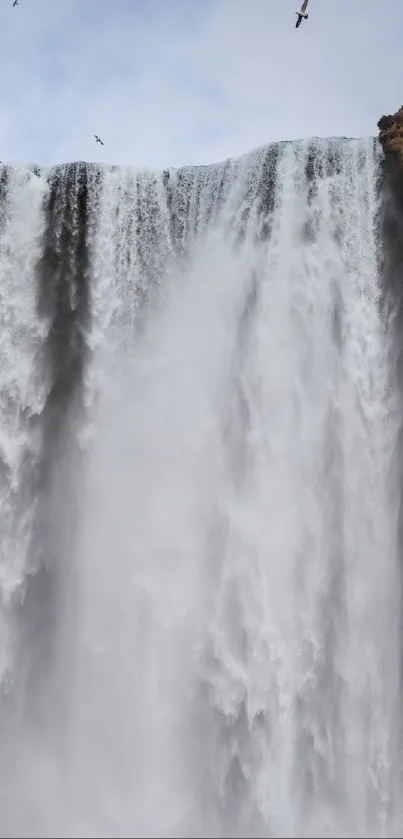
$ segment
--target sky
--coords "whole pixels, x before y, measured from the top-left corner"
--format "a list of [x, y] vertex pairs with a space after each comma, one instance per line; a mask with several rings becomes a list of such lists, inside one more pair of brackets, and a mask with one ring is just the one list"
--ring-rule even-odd
[[[48, 164], [76, 160], [154, 168], [217, 162], [273, 141], [311, 136], [365, 136], [377, 134], [376, 122], [382, 114], [394, 112], [403, 102], [403, 0], [308, 0], [309, 19], [296, 31], [296, 14], [301, 0], [21, 0], [14, 9], [11, 0], [0, 0], [0, 159], [7, 162]], [[94, 141], [95, 132], [105, 140], [103, 148]]]

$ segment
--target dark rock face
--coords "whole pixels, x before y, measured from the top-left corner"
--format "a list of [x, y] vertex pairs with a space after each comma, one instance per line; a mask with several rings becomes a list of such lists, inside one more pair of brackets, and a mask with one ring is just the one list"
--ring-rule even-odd
[[379, 139], [383, 149], [390, 169], [401, 172], [403, 178], [403, 105], [394, 115], [383, 115], [377, 123], [379, 130]]
[[[384, 154], [381, 170], [380, 188], [381, 196], [379, 223], [381, 275], [383, 285], [393, 299], [393, 306], [396, 318], [403, 325], [403, 171], [403, 105], [395, 114], [382, 116], [377, 123], [379, 130], [379, 138]], [[399, 363], [399, 377], [403, 383], [403, 351]]]
[[395, 125], [395, 120], [394, 116], [390, 115], [386, 116], [385, 115], [380, 118], [380, 119], [377, 124], [377, 125], [381, 132], [387, 131]]
[[[381, 197], [378, 221], [380, 250], [379, 258], [380, 270], [380, 281], [382, 286], [385, 326], [389, 329], [391, 338], [390, 351], [391, 388], [400, 394], [400, 403], [403, 404], [403, 220], [403, 106], [393, 115], [382, 116], [377, 124], [379, 129], [379, 139], [384, 152], [384, 158], [381, 171], [380, 192]], [[401, 587], [400, 598], [403, 605], [403, 424], [401, 423], [398, 435], [398, 441], [394, 461], [394, 478], [396, 491], [400, 499], [398, 519], [398, 541], [400, 550], [401, 576]], [[403, 648], [402, 646], [400, 665], [400, 689], [403, 694]], [[403, 724], [401, 720], [400, 729], [396, 734], [403, 741]]]

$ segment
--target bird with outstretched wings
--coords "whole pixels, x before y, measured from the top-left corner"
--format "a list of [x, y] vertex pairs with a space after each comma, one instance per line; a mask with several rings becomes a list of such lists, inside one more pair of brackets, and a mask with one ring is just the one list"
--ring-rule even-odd
[[308, 19], [308, 14], [306, 13], [306, 9], [308, 4], [308, 0], [303, 0], [300, 11], [296, 12], [297, 16], [296, 29], [297, 27], [298, 29], [301, 24], [303, 19]]

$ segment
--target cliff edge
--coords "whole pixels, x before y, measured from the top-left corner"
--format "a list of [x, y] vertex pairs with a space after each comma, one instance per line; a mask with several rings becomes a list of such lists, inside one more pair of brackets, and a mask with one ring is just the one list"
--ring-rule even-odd
[[394, 115], [385, 115], [380, 118], [377, 124], [379, 131], [379, 139], [383, 149], [387, 162], [394, 173], [399, 173], [403, 178], [403, 105]]

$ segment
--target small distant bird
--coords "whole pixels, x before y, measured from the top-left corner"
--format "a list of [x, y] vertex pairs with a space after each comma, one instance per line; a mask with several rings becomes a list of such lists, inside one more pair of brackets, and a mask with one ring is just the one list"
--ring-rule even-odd
[[13, 0], [12, 6], [15, 7], [19, 4], [18, 0]]
[[94, 135], [96, 142], [100, 143], [101, 145], [105, 145], [103, 141], [95, 134]]
[[308, 4], [308, 0], [303, 0], [301, 8], [299, 12], [298, 11], [296, 12], [297, 16], [296, 29], [297, 27], [298, 29], [301, 24], [303, 19], [308, 19], [308, 14], [306, 13], [306, 9]]

